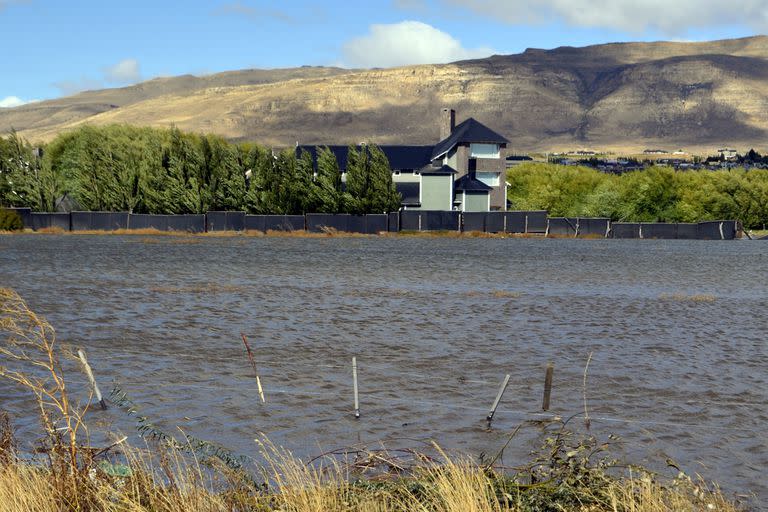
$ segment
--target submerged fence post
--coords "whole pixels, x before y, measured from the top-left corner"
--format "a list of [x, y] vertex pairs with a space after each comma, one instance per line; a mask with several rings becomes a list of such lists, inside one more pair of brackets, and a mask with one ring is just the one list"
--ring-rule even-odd
[[262, 403], [266, 403], [266, 402], [261, 383], [254, 356], [250, 347], [248, 343], [244, 333], [241, 333], [241, 337], [246, 349], [248, 358], [254, 372], [256, 378], [257, 388], [258, 393]]
[[490, 428], [492, 420], [502, 397], [508, 385], [511, 376], [507, 373], [494, 401], [490, 411], [487, 417], [488, 427]]
[[107, 406], [102, 396], [99, 388], [96, 382], [91, 368], [88, 362], [85, 354], [82, 349], [78, 349], [78, 355], [82, 363], [91, 386], [96, 397], [102, 409], [102, 410], [106, 410]]
[[356, 357], [353, 356], [352, 359], [353, 387], [354, 399], [354, 408], [355, 418], [360, 418], [359, 404], [358, 389], [357, 366]]
[[554, 362], [549, 362], [546, 369], [544, 391], [542, 408], [544, 411], [548, 411], [550, 404], [554, 366]]

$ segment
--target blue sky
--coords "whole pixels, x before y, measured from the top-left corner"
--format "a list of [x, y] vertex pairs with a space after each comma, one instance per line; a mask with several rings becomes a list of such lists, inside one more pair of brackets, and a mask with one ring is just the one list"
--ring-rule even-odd
[[356, 3], [333, 0], [269, 2], [260, 0], [218, 1], [134, 1], [0, 0], [0, 43], [5, 57], [0, 65], [0, 106], [10, 107], [28, 101], [55, 98], [88, 89], [123, 86], [159, 76], [204, 74], [236, 69], [290, 67], [305, 65], [334, 65], [346, 67], [384, 67], [409, 64], [445, 62], [488, 55], [518, 53], [528, 47], [551, 48], [564, 45], [577, 46], [620, 41], [707, 40], [756, 35], [768, 29], [768, 0], [587, 0], [373, 0]]

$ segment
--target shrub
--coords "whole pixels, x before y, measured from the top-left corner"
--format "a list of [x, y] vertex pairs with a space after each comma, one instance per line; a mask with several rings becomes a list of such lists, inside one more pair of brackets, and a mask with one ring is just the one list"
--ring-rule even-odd
[[20, 216], [14, 211], [10, 210], [0, 209], [0, 231], [20, 231], [24, 228], [22, 220]]

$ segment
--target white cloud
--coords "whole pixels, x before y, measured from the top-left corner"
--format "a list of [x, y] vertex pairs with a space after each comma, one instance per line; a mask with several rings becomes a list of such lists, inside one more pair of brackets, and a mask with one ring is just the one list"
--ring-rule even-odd
[[0, 108], [11, 108], [39, 101], [40, 100], [24, 100], [16, 96], [8, 96], [0, 100]]
[[572, 26], [620, 30], [638, 33], [648, 30], [653, 30], [670, 35], [685, 33], [688, 29], [721, 26], [731, 24], [748, 25], [758, 29], [768, 29], [768, 3], [764, 0], [731, 0], [727, 3], [719, 0], [504, 0], [442, 0], [448, 5], [465, 7], [475, 12], [516, 24], [560, 20]]
[[67, 80], [55, 82], [53, 86], [57, 88], [62, 96], [67, 96], [76, 94], [84, 91], [100, 89], [104, 87], [103, 81], [86, 77], [82, 77], [77, 80]]
[[141, 75], [139, 63], [136, 59], [124, 59], [116, 64], [105, 69], [104, 72], [104, 77], [107, 82], [124, 84], [127, 83], [133, 83], [141, 80]]
[[427, 24], [415, 21], [404, 21], [396, 24], [375, 24], [370, 26], [368, 34], [351, 40], [344, 44], [343, 49], [344, 64], [354, 67], [390, 67], [413, 64], [443, 63], [472, 58], [487, 57], [495, 52], [489, 48], [465, 49], [459, 41], [450, 35]]

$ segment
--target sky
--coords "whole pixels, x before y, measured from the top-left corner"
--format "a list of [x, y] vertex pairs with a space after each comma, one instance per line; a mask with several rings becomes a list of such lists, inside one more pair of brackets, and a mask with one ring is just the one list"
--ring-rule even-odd
[[440, 63], [499, 54], [519, 53], [530, 47], [547, 49], [563, 46], [582, 46], [612, 42], [669, 40], [700, 41], [757, 35], [768, 31], [768, 0], [531, 0], [364, 0], [356, 2], [333, 0], [303, 0], [276, 2], [257, 0], [170, 1], [0, 0], [0, 48], [4, 49], [0, 65], [0, 107], [8, 108], [30, 102], [70, 95], [84, 90], [125, 86], [160, 76], [199, 75], [238, 69], [295, 67], [305, 65], [325, 65], [352, 68], [388, 67], [409, 64]]

